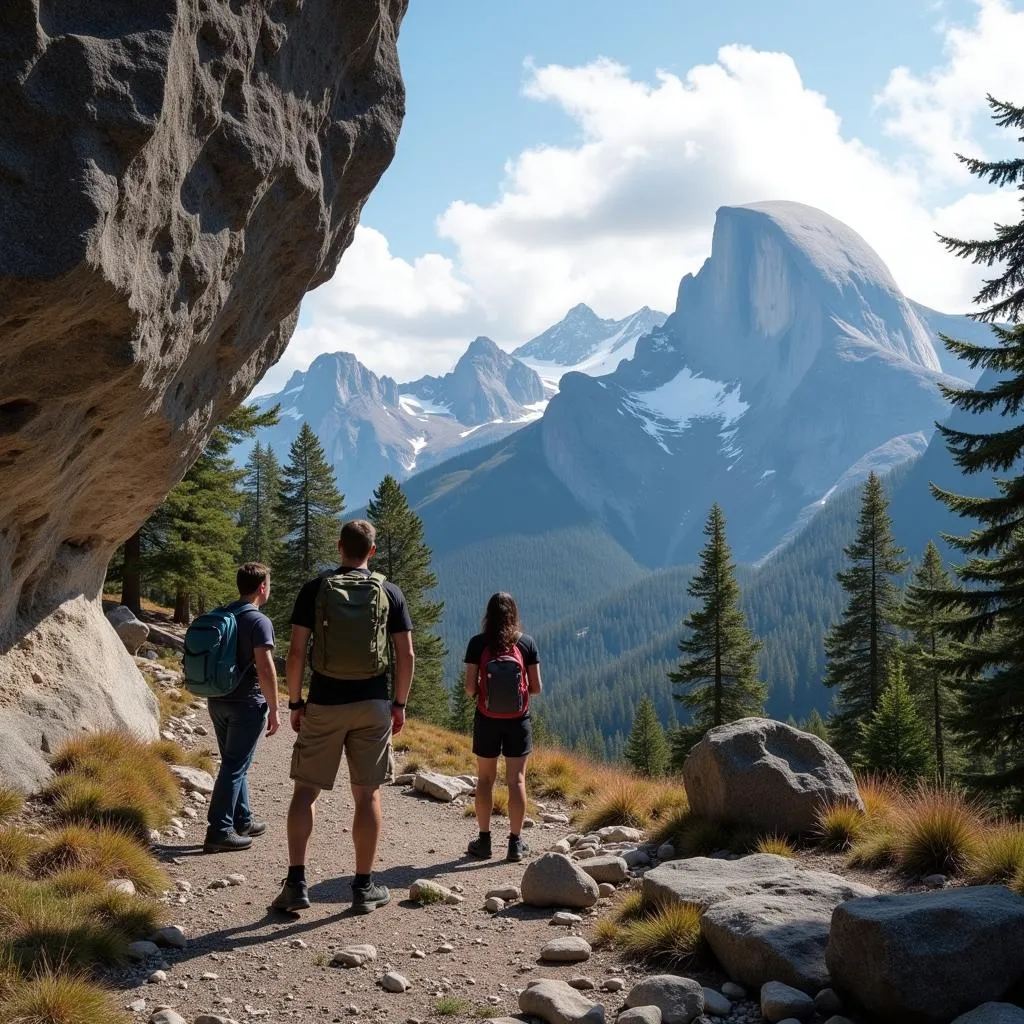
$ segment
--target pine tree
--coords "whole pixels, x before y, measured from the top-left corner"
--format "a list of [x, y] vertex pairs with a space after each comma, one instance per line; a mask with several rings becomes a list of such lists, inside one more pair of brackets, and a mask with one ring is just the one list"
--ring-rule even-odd
[[280, 465], [273, 450], [269, 445], [265, 448], [257, 441], [247, 461], [242, 488], [243, 494], [240, 521], [244, 531], [242, 543], [242, 560], [259, 562], [271, 566], [279, 561], [282, 536], [277, 507], [280, 499], [282, 482]]
[[877, 707], [866, 722], [861, 725], [862, 738], [856, 760], [857, 767], [865, 771], [874, 772], [906, 782], [912, 782], [931, 772], [932, 754], [928, 729], [921, 718], [904, 676], [901, 661], [897, 657], [892, 663], [891, 680], [881, 696]]
[[[932, 486], [933, 493], [952, 511], [979, 524], [968, 536], [946, 538], [967, 560], [956, 572], [965, 587], [933, 591], [929, 599], [944, 618], [944, 630], [957, 645], [942, 666], [956, 677], [960, 705], [951, 718], [978, 761], [988, 767], [972, 781], [992, 789], [1024, 786], [1024, 528], [1024, 474], [1019, 472], [1024, 454], [1024, 434], [1018, 418], [1002, 430], [974, 433], [940, 425], [948, 449], [964, 474], [1002, 474], [993, 481], [996, 494], [986, 497], [966, 497]], [[1019, 417], [1024, 402], [1024, 278], [1024, 221], [996, 226], [991, 240], [942, 239], [949, 251], [987, 267], [998, 266], [1001, 272], [986, 281], [974, 301], [982, 307], [972, 316], [993, 325], [992, 344], [985, 346], [944, 338], [947, 348], [973, 366], [999, 375], [988, 387], [942, 388], [945, 395], [959, 411]], [[1024, 157], [992, 162], [959, 157], [971, 173], [996, 185], [1024, 188]], [[1024, 131], [1024, 108], [988, 99], [997, 126]], [[1008, 320], [1016, 326], [999, 326]]]
[[428, 594], [437, 587], [437, 578], [431, 569], [431, 551], [424, 542], [422, 521], [411, 508], [397, 480], [389, 474], [379, 485], [367, 507], [367, 517], [377, 529], [377, 552], [370, 567], [383, 574], [403, 591], [414, 626], [413, 639], [416, 662], [415, 682], [408, 704], [408, 715], [440, 725], [446, 724], [449, 712], [449, 693], [443, 682], [445, 646], [437, 631], [443, 612], [443, 602], [430, 600]]
[[934, 592], [949, 592], [954, 589], [952, 581], [945, 569], [938, 548], [929, 540], [921, 564], [915, 571], [906, 591], [902, 611], [902, 623], [910, 633], [910, 639], [905, 648], [908, 684], [922, 712], [930, 723], [936, 771], [940, 784], [946, 781], [948, 765], [948, 724], [954, 709], [953, 680], [945, 666], [951, 655], [951, 645], [943, 629], [943, 618], [931, 596]]
[[194, 604], [202, 611], [213, 604], [235, 596], [234, 577], [243, 532], [235, 520], [242, 501], [238, 486], [244, 474], [234, 466], [229, 450], [261, 427], [277, 423], [277, 408], [265, 411], [244, 404], [233, 411], [214, 431], [202, 454], [142, 529], [139, 562], [141, 575], [175, 598], [174, 622], [189, 624]]
[[[725, 533], [725, 519], [720, 507], [714, 504], [703, 529], [708, 540], [700, 554], [700, 568], [688, 586], [688, 593], [704, 603], [683, 622], [691, 634], [678, 645], [684, 657], [675, 671], [669, 673], [670, 681], [684, 685], [685, 691], [674, 695], [692, 713], [693, 725], [674, 732], [677, 744], [691, 745], [709, 728], [747, 716], [762, 714], [768, 689], [758, 679], [758, 655], [762, 645], [749, 630], [739, 605], [740, 593]], [[677, 750], [676, 763], [683, 751]]]
[[899, 609], [899, 591], [893, 578], [905, 570], [907, 564], [893, 539], [887, 501], [879, 478], [872, 472], [864, 486], [856, 540], [844, 550], [851, 566], [835, 575], [847, 595], [847, 605], [840, 622], [832, 627], [824, 641], [828, 663], [824, 685], [839, 688], [828, 730], [836, 748], [847, 757], [853, 756], [860, 746], [862, 735], [860, 727], [876, 709], [886, 684], [890, 662], [898, 644], [896, 625]]
[[[293, 597], [303, 583], [311, 578], [322, 568], [337, 561], [337, 547], [345, 501], [338, 489], [333, 468], [327, 462], [320, 442], [308, 424], [304, 423], [298, 436], [290, 448], [288, 461], [281, 472], [281, 486], [276, 508], [276, 515], [284, 538], [277, 563], [272, 566], [279, 591]], [[278, 613], [292, 611], [287, 602], [276, 605]]]
[[643, 697], [640, 701], [634, 714], [632, 729], [623, 754], [624, 760], [643, 776], [652, 777], [664, 775], [667, 770], [669, 761], [669, 749], [665, 734], [657, 715], [653, 701], [648, 697]]
[[815, 708], [811, 710], [808, 716], [799, 726], [801, 730], [813, 734], [827, 743], [829, 740], [829, 735], [827, 725], [818, 710]]

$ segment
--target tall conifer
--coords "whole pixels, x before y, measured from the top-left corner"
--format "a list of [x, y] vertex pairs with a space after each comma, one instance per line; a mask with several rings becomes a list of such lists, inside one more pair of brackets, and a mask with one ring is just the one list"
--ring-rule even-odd
[[278, 504], [280, 499], [282, 482], [280, 465], [271, 446], [264, 447], [257, 441], [247, 461], [242, 486], [242, 503], [240, 521], [244, 531], [242, 543], [242, 558], [246, 561], [254, 561], [272, 565], [279, 561], [282, 532], [278, 516]]
[[690, 746], [712, 727], [747, 716], [763, 714], [767, 688], [758, 678], [758, 656], [761, 645], [748, 628], [739, 604], [740, 592], [725, 531], [725, 517], [716, 503], [710, 511], [704, 529], [707, 541], [700, 553], [700, 567], [688, 586], [688, 593], [704, 603], [683, 622], [690, 633], [678, 646], [684, 657], [675, 671], [669, 673], [670, 680], [683, 686], [683, 692], [674, 695], [692, 713], [693, 725], [674, 732], [676, 745]]
[[841, 621], [832, 627], [824, 641], [828, 662], [824, 685], [838, 689], [828, 731], [836, 748], [848, 758], [854, 756], [861, 745], [861, 728], [877, 707], [887, 681], [891, 660], [898, 646], [897, 621], [899, 610], [899, 591], [894, 578], [905, 570], [907, 564], [893, 539], [887, 501], [879, 478], [872, 472], [864, 486], [856, 540], [844, 550], [851, 566], [835, 575], [849, 598]]
[[[995, 789], [1024, 786], [1024, 475], [1020, 472], [1024, 450], [1024, 431], [1019, 418], [1024, 402], [1024, 226], [1024, 221], [995, 226], [994, 237], [986, 240], [942, 239], [949, 251], [986, 267], [999, 267], [998, 274], [986, 280], [975, 300], [981, 308], [972, 316], [993, 325], [991, 344], [983, 345], [943, 338], [949, 350], [973, 366], [991, 372], [987, 387], [942, 388], [956, 410], [980, 414], [996, 412], [1014, 419], [1004, 429], [977, 433], [939, 426], [955, 462], [967, 474], [998, 474], [993, 481], [995, 493], [985, 497], [963, 496], [932, 486], [933, 493], [957, 515], [978, 521], [970, 535], [947, 539], [967, 560], [956, 572], [966, 587], [934, 591], [930, 598], [945, 619], [945, 629], [958, 646], [944, 666], [957, 676], [961, 700], [953, 719], [975, 755], [992, 767], [974, 781]], [[995, 185], [1024, 189], [1024, 157], [995, 161], [959, 157], [971, 173]], [[988, 98], [997, 126], [1024, 132], [1024, 108]]]
[[913, 782], [930, 772], [932, 761], [929, 734], [907, 685], [899, 658], [895, 658], [891, 664], [891, 678], [880, 698], [876, 709], [861, 726], [862, 736], [855, 762], [859, 768], [905, 782]]
[[640, 774], [649, 777], [657, 777], [666, 773], [669, 762], [669, 749], [664, 730], [659, 720], [652, 700], [648, 697], [643, 697], [638, 704], [634, 715], [632, 728], [623, 755], [624, 760]]
[[304, 423], [298, 436], [290, 448], [288, 461], [281, 472], [281, 486], [275, 512], [284, 538], [277, 563], [273, 568], [279, 592], [287, 592], [288, 599], [275, 604], [279, 611], [291, 611], [290, 604], [301, 585], [326, 566], [337, 562], [337, 547], [345, 501], [338, 489], [333, 469], [327, 461], [320, 442], [308, 424]]
[[397, 480], [388, 474], [377, 488], [367, 507], [367, 517], [377, 529], [377, 552], [370, 567], [383, 574], [404, 592], [414, 626], [413, 639], [416, 658], [415, 684], [410, 695], [408, 712], [411, 716], [441, 725], [447, 722], [449, 710], [449, 693], [443, 681], [445, 646], [437, 631], [443, 611], [443, 602], [431, 600], [429, 595], [437, 587], [437, 578], [431, 569], [431, 552], [423, 540], [423, 522], [410, 506]]
[[946, 665], [951, 653], [951, 645], [943, 629], [943, 618], [930, 596], [935, 592], [948, 592], [953, 589], [953, 583], [943, 564], [938, 548], [929, 540], [920, 566], [915, 571], [906, 591], [902, 609], [902, 623], [911, 635], [905, 649], [908, 686], [930, 727], [937, 777], [942, 784], [947, 779], [949, 738], [948, 725], [954, 709], [953, 680]]

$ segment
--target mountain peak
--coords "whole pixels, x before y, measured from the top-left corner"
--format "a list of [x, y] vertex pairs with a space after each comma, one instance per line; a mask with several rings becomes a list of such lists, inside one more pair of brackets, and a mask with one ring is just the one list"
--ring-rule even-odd
[[469, 345], [463, 358], [470, 356], [484, 355], [491, 357], [498, 355], [507, 355], [493, 340], [485, 336], [478, 336]]
[[600, 322], [601, 318], [597, 315], [593, 309], [584, 303], [578, 303], [569, 310], [563, 320], [563, 322], [569, 321]]

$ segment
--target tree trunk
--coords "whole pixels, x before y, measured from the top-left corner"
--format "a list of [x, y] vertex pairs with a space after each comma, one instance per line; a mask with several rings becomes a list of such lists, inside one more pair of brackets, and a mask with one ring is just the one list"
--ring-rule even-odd
[[141, 555], [141, 529], [133, 534], [124, 544], [124, 562], [122, 576], [122, 582], [121, 603], [126, 606], [138, 617], [141, 613], [141, 579], [139, 566]]
[[175, 606], [173, 620], [175, 623], [188, 626], [191, 620], [191, 597], [188, 591], [179, 590], [176, 595]]

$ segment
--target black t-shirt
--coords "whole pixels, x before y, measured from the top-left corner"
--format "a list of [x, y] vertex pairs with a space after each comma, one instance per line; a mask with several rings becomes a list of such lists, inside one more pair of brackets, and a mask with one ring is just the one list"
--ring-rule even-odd
[[240, 602], [235, 602], [226, 607], [235, 612], [237, 627], [237, 667], [240, 681], [236, 689], [226, 696], [210, 699], [237, 702], [244, 702], [259, 706], [266, 704], [255, 667], [254, 654], [255, 649], [265, 647], [273, 649], [275, 645], [274, 629], [271, 620], [254, 606]]
[[[530, 635], [522, 634], [515, 643], [521, 652], [525, 666], [538, 665], [540, 660], [536, 643]], [[466, 664], [473, 664], [479, 666], [487, 645], [484, 634], [477, 634], [469, 642], [464, 660]]]
[[[325, 676], [313, 671], [307, 699], [309, 703], [335, 705], [378, 699], [389, 700], [387, 674], [361, 680], [340, 680]], [[290, 624], [313, 631], [315, 627], [315, 604], [324, 576], [319, 576], [304, 585], [297, 596]], [[387, 630], [390, 635], [412, 631], [413, 625], [405, 598], [400, 589], [390, 581], [386, 581], [383, 586], [389, 602]], [[369, 576], [371, 571], [339, 567], [332, 572], [359, 571]]]

